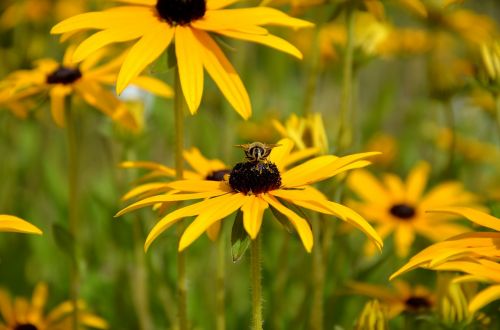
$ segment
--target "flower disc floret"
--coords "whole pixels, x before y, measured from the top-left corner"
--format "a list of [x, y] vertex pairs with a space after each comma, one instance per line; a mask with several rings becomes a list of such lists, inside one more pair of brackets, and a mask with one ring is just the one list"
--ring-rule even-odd
[[409, 220], [414, 217], [416, 213], [415, 208], [409, 205], [403, 203], [401, 204], [397, 204], [392, 206], [389, 211], [392, 215], [399, 218], [403, 220]]
[[172, 26], [179, 25], [186, 25], [193, 21], [201, 18], [205, 15], [206, 9], [206, 0], [158, 0], [155, 7], [157, 11], [159, 16], [166, 21]]
[[281, 188], [281, 178], [280, 173], [276, 165], [271, 162], [262, 162], [258, 161], [256, 162], [244, 162], [236, 164], [231, 171], [229, 179], [229, 184], [233, 190], [240, 192], [246, 195], [251, 194], [258, 194]]
[[65, 84], [65, 85], [73, 83], [82, 77], [81, 71], [77, 68], [70, 68], [63, 66], [61, 66], [48, 75], [46, 81], [50, 84]]
[[28, 323], [24, 324], [20, 324], [15, 327], [14, 330], [38, 330], [38, 329], [35, 325]]

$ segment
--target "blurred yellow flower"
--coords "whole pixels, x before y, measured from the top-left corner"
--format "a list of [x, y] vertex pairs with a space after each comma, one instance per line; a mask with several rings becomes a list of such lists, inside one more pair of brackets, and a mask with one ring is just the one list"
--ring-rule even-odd
[[387, 316], [390, 320], [404, 312], [414, 314], [430, 313], [435, 307], [436, 301], [436, 296], [427, 287], [420, 285], [412, 286], [406, 282], [402, 281], [394, 281], [392, 284], [393, 288], [389, 288], [385, 285], [377, 285], [355, 282], [350, 282], [347, 286], [354, 293], [368, 296], [379, 300], [383, 305], [387, 306]]
[[451, 215], [446, 216], [426, 213], [426, 210], [439, 207], [454, 206], [467, 206], [480, 207], [477, 203], [477, 196], [465, 190], [461, 183], [452, 181], [439, 184], [424, 194], [430, 170], [430, 165], [422, 161], [413, 168], [404, 183], [398, 176], [391, 174], [384, 174], [382, 183], [367, 171], [363, 170], [356, 171], [349, 175], [347, 184], [349, 188], [360, 197], [361, 201], [349, 200], [349, 205], [369, 220], [377, 225], [376, 230], [384, 240], [389, 234], [394, 233], [395, 246], [397, 255], [401, 257], [406, 257], [417, 233], [433, 241], [438, 241], [451, 236], [468, 231], [466, 227], [450, 221], [457, 218]]
[[399, 151], [398, 146], [396, 139], [392, 136], [388, 134], [384, 133], [377, 133], [370, 138], [366, 144], [365, 149], [368, 150], [377, 150], [381, 152], [381, 155], [373, 159], [373, 163], [386, 167], [392, 164], [397, 156]]
[[[0, 289], [0, 314], [3, 320], [0, 323], [0, 330], [63, 330], [72, 329], [72, 306], [69, 301], [61, 303], [45, 315], [44, 310], [48, 296], [48, 289], [46, 283], [39, 283], [34, 289], [31, 301], [23, 297], [16, 297], [13, 301], [7, 291]], [[78, 318], [81, 324], [87, 327], [98, 329], [108, 329], [107, 322], [94, 314], [89, 312], [83, 302], [79, 302], [78, 307]]]
[[313, 113], [303, 117], [299, 117], [293, 113], [289, 117], [283, 125], [280, 121], [272, 119], [272, 123], [275, 128], [282, 137], [291, 139], [299, 150], [303, 150], [307, 148], [316, 148], [323, 154], [328, 153], [328, 142], [324, 126], [322, 117], [320, 113]]
[[489, 303], [500, 298], [500, 257], [500, 218], [472, 209], [464, 207], [445, 207], [429, 210], [441, 215], [447, 215], [451, 214], [469, 219], [476, 224], [493, 230], [496, 232], [476, 232], [463, 234], [432, 245], [412, 257], [410, 261], [392, 275], [391, 279], [418, 267], [426, 268], [441, 271], [459, 271], [468, 274], [458, 278], [455, 282], [477, 281], [481, 282], [492, 283], [492, 285], [481, 291], [469, 302], [469, 312], [473, 313]]
[[[87, 103], [105, 114], [115, 121], [131, 129], [137, 129], [137, 124], [134, 118], [123, 103], [110, 91], [105, 86], [113, 83], [119, 67], [123, 61], [123, 57], [119, 57], [101, 66], [96, 66], [106, 53], [101, 52], [89, 57], [78, 66], [72, 65], [70, 59], [73, 53], [74, 47], [68, 47], [61, 64], [52, 59], [43, 59], [35, 62], [35, 68], [31, 70], [21, 70], [11, 73], [0, 85], [0, 105], [4, 105], [19, 112], [23, 100], [28, 100], [43, 93], [48, 92], [50, 96], [52, 117], [59, 126], [65, 126], [65, 103], [68, 96], [77, 95]], [[172, 89], [160, 81], [151, 77], [141, 76], [134, 79], [134, 84], [151, 92], [163, 97], [172, 97]], [[29, 107], [29, 103], [24, 107]]]
[[[257, 161], [246, 161], [235, 165], [229, 175], [229, 180], [220, 182], [198, 179], [175, 181], [167, 185], [176, 192], [150, 197], [135, 203], [119, 212], [118, 215], [143, 207], [160, 203], [185, 200], [205, 199], [203, 201], [178, 209], [168, 214], [159, 221], [146, 238], [145, 249], [164, 231], [184, 217], [197, 216], [184, 232], [179, 243], [179, 251], [183, 250], [201, 235], [210, 226], [237, 211], [242, 211], [244, 228], [252, 239], [256, 238], [260, 230], [264, 211], [270, 207], [273, 211], [288, 219], [297, 232], [306, 250], [310, 253], [313, 243], [312, 231], [306, 220], [286, 205], [290, 203], [318, 212], [333, 215], [354, 225], [368, 236], [378, 248], [382, 247], [379, 237], [370, 225], [358, 214], [345, 206], [330, 201], [318, 190], [310, 185], [316, 182], [325, 180], [343, 172], [368, 165], [364, 159], [378, 153], [364, 153], [338, 157], [330, 155], [317, 157], [307, 161], [288, 170], [283, 167], [290, 162], [289, 158], [294, 145], [290, 139], [279, 140], [279, 146], [273, 148], [267, 160]], [[295, 156], [295, 161], [301, 158]], [[305, 150], [298, 153], [308, 152]]]
[[83, 41], [76, 50], [72, 60], [78, 62], [86, 58], [95, 51], [112, 43], [136, 40], [121, 67], [117, 80], [117, 92], [121, 93], [127, 85], [151, 63], [155, 60], [174, 42], [181, 87], [190, 112], [194, 115], [200, 104], [203, 92], [204, 68], [208, 72], [231, 105], [246, 120], [251, 114], [250, 101], [244, 86], [235, 70], [218, 45], [209, 33], [214, 33], [228, 37], [263, 44], [287, 53], [301, 59], [302, 55], [299, 50], [286, 41], [271, 34], [262, 25], [276, 25], [294, 28], [309, 27], [313, 25], [303, 20], [293, 18], [275, 9], [263, 7], [230, 9], [223, 8], [240, 1], [233, 0], [124, 0], [131, 5], [112, 8], [104, 11], [81, 14], [63, 21], [53, 27], [51, 33], [64, 34], [91, 29], [101, 30]]
[[380, 304], [378, 300], [372, 300], [366, 303], [354, 327], [354, 330], [388, 330], [387, 315], [386, 317], [387, 312], [385, 306]]
[[41, 235], [43, 233], [40, 229], [26, 221], [20, 218], [10, 215], [0, 214], [0, 232], [15, 232], [24, 233], [37, 234]]

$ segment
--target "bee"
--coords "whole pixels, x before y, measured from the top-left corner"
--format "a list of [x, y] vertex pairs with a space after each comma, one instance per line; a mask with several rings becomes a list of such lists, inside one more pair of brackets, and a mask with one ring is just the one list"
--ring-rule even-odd
[[256, 162], [267, 161], [267, 158], [274, 147], [281, 146], [278, 144], [267, 144], [259, 142], [255, 142], [248, 144], [236, 145], [236, 147], [240, 147], [244, 149], [245, 155], [247, 160], [251, 162]]

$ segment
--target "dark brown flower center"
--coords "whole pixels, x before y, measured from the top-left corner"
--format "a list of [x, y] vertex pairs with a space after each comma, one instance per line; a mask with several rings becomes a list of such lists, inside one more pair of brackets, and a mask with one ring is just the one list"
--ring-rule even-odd
[[402, 203], [403, 204], [397, 204], [392, 206], [389, 211], [392, 215], [399, 218], [403, 220], [409, 220], [415, 216], [415, 208], [406, 204]]
[[184, 25], [188, 24], [193, 21], [201, 18], [205, 15], [206, 9], [206, 0], [157, 0], [156, 9], [160, 17], [166, 21], [171, 25]]
[[74, 82], [82, 77], [82, 75], [81, 71], [77, 68], [69, 68], [62, 66], [47, 76], [47, 80], [46, 78], [47, 83], [52, 84], [70, 84]]
[[233, 190], [247, 194], [256, 194], [263, 193], [280, 188], [281, 184], [281, 177], [278, 169], [275, 164], [268, 162], [256, 161], [254, 162], [248, 161], [236, 164], [230, 173], [229, 184]]
[[222, 169], [224, 170], [220, 170], [214, 171], [208, 174], [205, 179], [207, 180], [214, 181], [223, 181], [226, 174], [230, 174], [231, 170], [227, 169]]
[[13, 330], [38, 330], [38, 328], [34, 325], [30, 323], [27, 323], [23, 324], [19, 324], [14, 327]]
[[420, 296], [410, 296], [405, 302], [406, 309], [407, 311], [416, 313], [426, 311], [432, 308], [432, 303], [428, 298]]

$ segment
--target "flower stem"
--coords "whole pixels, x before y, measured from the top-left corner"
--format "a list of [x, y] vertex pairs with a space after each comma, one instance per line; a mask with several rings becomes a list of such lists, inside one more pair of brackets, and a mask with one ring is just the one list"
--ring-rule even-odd
[[[217, 253], [216, 276], [216, 330], [225, 330], [226, 326], [225, 313], [225, 255], [226, 257], [225, 250], [226, 246], [225, 241], [222, 237], [219, 237], [216, 242], [217, 246]], [[221, 227], [221, 232], [223, 229]]]
[[[183, 108], [184, 104], [183, 95], [180, 83], [179, 73], [176, 66], [175, 75], [174, 89], [175, 87], [174, 104], [175, 132], [175, 162], [176, 178], [180, 180], [183, 178], [183, 160], [184, 138], [184, 119]], [[178, 306], [179, 328], [181, 330], [187, 330], [188, 326], [187, 309], [187, 284], [186, 269], [185, 252], [178, 252], [177, 260], [178, 280]], [[180, 238], [183, 232], [183, 227], [180, 223], [177, 227], [178, 238]]]
[[447, 164], [445, 168], [444, 177], [454, 177], [455, 150], [456, 152], [456, 131], [455, 118], [452, 105], [451, 100], [445, 100], [444, 107], [447, 124], [450, 134], [450, 138], [448, 154]]
[[313, 214], [312, 224], [313, 236], [316, 242], [313, 247], [312, 256], [312, 269], [313, 299], [311, 311], [310, 329], [317, 330], [323, 330], [323, 313], [324, 307], [323, 300], [325, 281], [325, 276], [323, 262], [323, 256], [320, 241], [320, 234], [323, 223], [321, 223], [319, 218], [316, 213]]
[[343, 60], [343, 76], [340, 107], [340, 119], [339, 117], [340, 124], [338, 132], [338, 151], [345, 150], [351, 144], [352, 138], [352, 130], [349, 118], [351, 114], [352, 106], [353, 73], [353, 63], [354, 41], [354, 26], [355, 20], [354, 9], [352, 5], [348, 4], [346, 8], [346, 15], [347, 37], [345, 52]]
[[261, 260], [261, 239], [259, 233], [256, 238], [251, 241], [251, 276], [252, 298], [252, 330], [263, 330], [262, 305], [262, 289]]
[[79, 287], [80, 278], [79, 270], [78, 245], [79, 241], [78, 237], [79, 219], [79, 163], [78, 142], [76, 125], [77, 121], [75, 112], [72, 108], [72, 100], [69, 95], [65, 100], [67, 117], [66, 124], [66, 128], [68, 151], [68, 195], [69, 205], [68, 210], [69, 232], [73, 239], [73, 246], [71, 259], [70, 278], [70, 291], [71, 301], [73, 309], [72, 314], [72, 326], [73, 330], [79, 329], [78, 307]]

